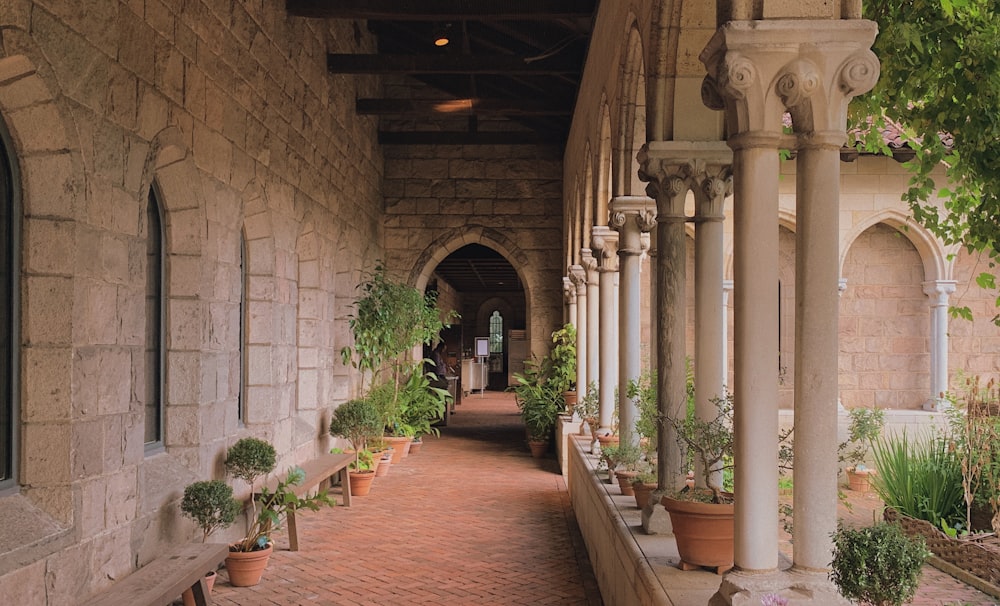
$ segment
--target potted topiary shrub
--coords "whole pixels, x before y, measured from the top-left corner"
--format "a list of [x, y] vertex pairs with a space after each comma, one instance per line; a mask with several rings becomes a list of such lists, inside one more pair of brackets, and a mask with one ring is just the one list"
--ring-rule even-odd
[[875, 473], [874, 469], [866, 468], [865, 462], [873, 441], [880, 437], [884, 424], [884, 411], [880, 409], [859, 408], [852, 408], [849, 413], [851, 421], [848, 430], [849, 434], [848, 439], [838, 446], [839, 459], [841, 463], [847, 463], [846, 471], [850, 490], [866, 493], [871, 489], [870, 476]]
[[595, 382], [590, 382], [584, 396], [578, 400], [575, 411], [586, 425], [589, 430], [591, 438], [590, 450], [591, 454], [599, 454], [599, 444], [596, 438], [597, 432], [599, 428], [599, 395], [597, 386]]
[[[273, 551], [272, 533], [280, 528], [289, 511], [301, 509], [317, 510], [323, 505], [334, 505], [333, 500], [323, 491], [311, 496], [301, 497], [295, 494], [292, 486], [301, 484], [305, 477], [304, 471], [297, 467], [290, 468], [284, 479], [279, 481], [273, 491], [262, 485], [258, 491], [255, 487], [257, 481], [266, 477], [276, 466], [276, 453], [274, 447], [265, 440], [250, 437], [240, 439], [228, 450], [225, 465], [230, 474], [245, 481], [251, 488], [250, 509], [246, 534], [241, 540], [230, 545], [230, 553], [225, 562], [233, 586], [252, 586], [258, 583]], [[260, 510], [256, 507], [259, 499]]]
[[329, 430], [331, 435], [343, 437], [349, 441], [355, 453], [355, 460], [349, 473], [352, 495], [364, 496], [368, 494], [375, 472], [371, 467], [372, 463], [371, 455], [367, 450], [367, 443], [372, 437], [381, 433], [383, 421], [376, 408], [370, 400], [364, 398], [350, 400], [343, 403], [334, 410]]
[[730, 393], [723, 398], [716, 398], [717, 413], [714, 419], [706, 420], [688, 414], [679, 419], [667, 417], [665, 421], [673, 427], [682, 451], [696, 460], [702, 476], [699, 486], [687, 486], [676, 494], [662, 497], [661, 502], [670, 515], [681, 560], [680, 567], [684, 571], [702, 567], [716, 568], [719, 575], [732, 568], [734, 556], [734, 497], [722, 487], [723, 469], [732, 468], [734, 439], [732, 420], [733, 401]]
[[[186, 487], [181, 503], [181, 511], [183, 515], [195, 521], [202, 533], [203, 543], [215, 530], [227, 528], [233, 524], [241, 509], [241, 505], [233, 496], [233, 488], [220, 480], [209, 480], [192, 483]], [[192, 606], [196, 603], [192, 589], [186, 589], [182, 595], [185, 606]], [[206, 572], [206, 581], [209, 592], [214, 585], [217, 576], [215, 570]]]
[[896, 523], [880, 522], [872, 526], [856, 529], [841, 527], [833, 534], [834, 552], [830, 576], [844, 597], [862, 604], [874, 606], [900, 606], [913, 598], [919, 583], [922, 566], [930, 554], [922, 537], [909, 538]]

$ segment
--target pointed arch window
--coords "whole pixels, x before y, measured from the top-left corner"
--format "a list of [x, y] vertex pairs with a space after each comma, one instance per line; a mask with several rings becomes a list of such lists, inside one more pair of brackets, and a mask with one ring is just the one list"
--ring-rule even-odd
[[494, 310], [489, 320], [489, 345], [491, 354], [498, 353], [503, 353], [503, 318], [498, 309]]
[[19, 432], [17, 390], [16, 385], [19, 335], [18, 330], [18, 258], [20, 229], [20, 210], [14, 185], [13, 170], [4, 142], [0, 139], [0, 489], [15, 485], [17, 441]]
[[147, 451], [162, 448], [164, 440], [163, 372], [164, 360], [164, 279], [163, 230], [162, 211], [154, 188], [151, 188], [147, 203], [146, 214], [146, 276], [144, 369], [145, 373], [144, 396], [144, 442]]

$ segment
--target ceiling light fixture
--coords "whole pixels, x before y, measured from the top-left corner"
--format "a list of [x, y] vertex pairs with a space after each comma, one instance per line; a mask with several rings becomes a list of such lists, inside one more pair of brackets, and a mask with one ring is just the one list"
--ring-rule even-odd
[[442, 47], [447, 46], [450, 42], [451, 23], [446, 23], [435, 28], [433, 39], [434, 45], [438, 47]]

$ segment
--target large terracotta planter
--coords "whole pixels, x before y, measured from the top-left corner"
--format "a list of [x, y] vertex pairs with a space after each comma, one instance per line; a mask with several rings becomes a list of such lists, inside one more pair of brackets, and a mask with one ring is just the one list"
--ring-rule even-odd
[[568, 414], [572, 414], [577, 403], [578, 399], [578, 392], [573, 390], [563, 392], [563, 396], [565, 405], [565, 410]]
[[415, 439], [410, 442], [409, 447], [408, 454], [417, 454], [420, 450], [423, 444], [422, 440]]
[[715, 568], [718, 575], [724, 574], [734, 566], [734, 504], [712, 504], [680, 500], [664, 496], [660, 501], [669, 512], [678, 550], [681, 560], [679, 567], [683, 570], [692, 570], [702, 567]]
[[375, 476], [375, 472], [370, 470], [363, 471], [349, 471], [349, 477], [351, 496], [367, 496], [370, 492], [372, 482]]
[[868, 494], [872, 489], [870, 476], [876, 474], [875, 470], [869, 469], [857, 470], [859, 471], [851, 470], [847, 471], [849, 486], [850, 490]]
[[383, 477], [387, 475], [391, 467], [392, 463], [391, 459], [391, 455], [388, 455], [380, 460], [378, 466], [375, 470], [375, 477]]
[[622, 496], [634, 496], [634, 492], [632, 484], [639, 472], [631, 471], [615, 470], [615, 476], [618, 482]]
[[392, 464], [399, 464], [403, 458], [408, 455], [409, 446], [412, 438], [405, 436], [387, 436], [383, 438], [387, 444], [392, 447]]
[[637, 508], [641, 510], [645, 508], [649, 501], [651, 494], [657, 487], [657, 483], [653, 482], [647, 482], [633, 481], [632, 485]]
[[531, 453], [534, 458], [543, 458], [548, 449], [549, 442], [546, 440], [529, 440], [528, 443]]
[[238, 587], [248, 587], [258, 584], [266, 567], [273, 550], [273, 543], [269, 543], [265, 549], [247, 552], [238, 552], [230, 551], [226, 559], [226, 565], [231, 585]]

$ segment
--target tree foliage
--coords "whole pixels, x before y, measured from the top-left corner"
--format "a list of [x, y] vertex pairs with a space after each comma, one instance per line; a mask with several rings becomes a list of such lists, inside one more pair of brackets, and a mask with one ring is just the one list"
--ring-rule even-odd
[[[907, 164], [913, 176], [903, 198], [909, 204], [916, 220], [948, 244], [961, 244], [970, 252], [986, 252], [995, 260], [1000, 259], [1000, 57], [1000, 13], [995, 0], [865, 0], [865, 17], [877, 22], [880, 32], [873, 49], [882, 62], [880, 80], [872, 92], [856, 100], [851, 109], [854, 125], [861, 126], [866, 150], [889, 152], [881, 131], [901, 129], [901, 139], [917, 153]], [[946, 181], [935, 183], [931, 173], [944, 168]], [[980, 279], [980, 286], [993, 287], [990, 275]], [[968, 310], [958, 310], [961, 315], [970, 316]]]

